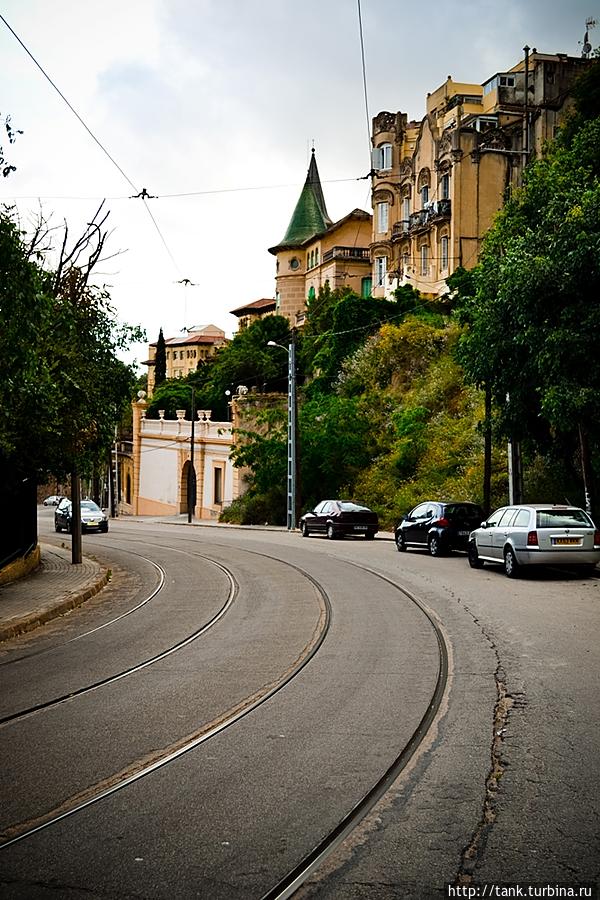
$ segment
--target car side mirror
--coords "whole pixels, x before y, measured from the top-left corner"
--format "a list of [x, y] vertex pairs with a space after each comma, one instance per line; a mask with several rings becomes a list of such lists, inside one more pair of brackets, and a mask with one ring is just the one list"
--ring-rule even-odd
[[488, 526], [487, 521], [483, 521], [480, 526], [481, 528], [486, 529]]

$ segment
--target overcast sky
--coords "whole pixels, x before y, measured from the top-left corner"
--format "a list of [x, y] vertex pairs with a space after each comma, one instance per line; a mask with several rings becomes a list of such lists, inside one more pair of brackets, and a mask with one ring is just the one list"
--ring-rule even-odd
[[[0, 182], [0, 199], [16, 204], [24, 222], [40, 205], [56, 225], [66, 218], [74, 234], [106, 196], [113, 232], [106, 252], [127, 251], [100, 268], [99, 280], [108, 284], [120, 320], [143, 326], [154, 341], [161, 326], [167, 338], [192, 325], [218, 324], [231, 336], [238, 324], [230, 309], [274, 293], [275, 259], [266, 250], [282, 239], [305, 177], [313, 140], [329, 213], [335, 221], [357, 206], [370, 211], [369, 182], [356, 180], [369, 171], [369, 141], [363, 89], [357, 0], [102, 0], [0, 0], [0, 12], [134, 185], [161, 198], [148, 201], [165, 243], [159, 236], [141, 200], [130, 199], [132, 185], [107, 158], [0, 20], [0, 50], [3, 66], [0, 112], [25, 132], [8, 151], [18, 171]], [[455, 80], [476, 83], [517, 63], [524, 46], [579, 56], [587, 17], [599, 18], [598, 29], [589, 33], [594, 47], [600, 43], [600, 0], [432, 0], [426, 5], [404, 0], [361, 0], [369, 114], [401, 110], [417, 120], [424, 116], [426, 95], [452, 75]], [[138, 361], [147, 357], [144, 345], [132, 349]], [[188, 277], [196, 287], [176, 284]]]

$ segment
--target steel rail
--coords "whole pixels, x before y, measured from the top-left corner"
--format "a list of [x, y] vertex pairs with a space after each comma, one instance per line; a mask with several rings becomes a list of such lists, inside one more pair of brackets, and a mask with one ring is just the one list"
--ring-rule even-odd
[[[322, 603], [322, 611], [320, 619], [311, 641], [297, 659], [295, 665], [281, 678], [260, 695], [228, 715], [216, 724], [173, 750], [168, 751], [147, 765], [100, 790], [95, 794], [57, 813], [5, 840], [0, 843], [0, 851], [28, 838], [110, 796], [177, 759], [219, 734], [239, 721], [269, 700], [296, 677], [314, 657], [322, 645], [329, 631], [332, 617], [331, 604], [328, 594], [316, 579], [300, 567], [281, 559], [263, 554], [256, 554], [281, 563], [297, 571], [313, 585]], [[221, 565], [200, 554], [193, 554], [215, 563]], [[18, 825], [6, 829], [12, 832]]]
[[161, 661], [195, 641], [221, 620], [231, 607], [237, 595], [239, 587], [235, 579], [225, 566], [200, 554], [192, 554], [188, 551], [178, 551], [201, 558], [211, 563], [225, 574], [229, 581], [230, 587], [228, 596], [225, 602], [213, 617], [201, 627], [172, 646], [133, 666], [93, 683], [52, 699], [18, 711], [0, 719], [0, 729], [40, 712], [51, 709], [121, 680], [141, 671], [157, 662]]
[[439, 654], [439, 664], [436, 684], [428, 707], [408, 742], [383, 775], [341, 820], [296, 866], [283, 876], [277, 884], [262, 896], [260, 900], [286, 900], [294, 894], [308, 878], [340, 845], [382, 798], [410, 761], [425, 738], [440, 708], [448, 684], [448, 648], [443, 631], [434, 613], [412, 593], [386, 576], [364, 565], [345, 560], [350, 565], [368, 572], [388, 583], [419, 607], [430, 623], [437, 638]]
[[[61, 643], [16, 657], [12, 657], [0, 663], [0, 667], [8, 666], [46, 654], [54, 652], [63, 647], [115, 624], [123, 619], [136, 612], [152, 600], [163, 589], [166, 578], [165, 570], [158, 564], [152, 560], [134, 551], [124, 551], [136, 556], [151, 564], [158, 571], [159, 579], [158, 584], [146, 598], [125, 612], [106, 622]], [[108, 545], [110, 549], [123, 550], [112, 545]]]

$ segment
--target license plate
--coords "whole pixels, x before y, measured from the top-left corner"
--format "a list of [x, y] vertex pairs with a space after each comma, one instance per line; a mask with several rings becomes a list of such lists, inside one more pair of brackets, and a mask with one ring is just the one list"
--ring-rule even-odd
[[100, 523], [98, 521], [94, 520], [88, 520], [83, 523], [89, 526], [96, 526]]
[[573, 538], [565, 537], [563, 538], [553, 538], [552, 541], [553, 545], [560, 545], [579, 546], [581, 542], [579, 538]]
[[367, 530], [367, 526], [365, 525], [355, 525], [354, 528], [354, 530], [361, 531], [365, 531]]
[[467, 530], [460, 530], [458, 533], [459, 536], [465, 537], [469, 535], [471, 533]]

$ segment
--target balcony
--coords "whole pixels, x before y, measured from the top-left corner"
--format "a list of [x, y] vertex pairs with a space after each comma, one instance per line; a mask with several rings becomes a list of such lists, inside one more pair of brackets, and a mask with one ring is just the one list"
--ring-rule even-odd
[[409, 220], [402, 220], [393, 224], [392, 231], [392, 241], [397, 241], [401, 239], [409, 233]]
[[408, 223], [409, 230], [412, 234], [426, 229], [431, 225], [450, 218], [451, 214], [451, 199], [443, 199], [431, 202], [423, 209], [411, 214]]
[[324, 263], [333, 259], [342, 259], [347, 261], [364, 262], [370, 263], [370, 253], [369, 248], [362, 248], [337, 246], [323, 253], [322, 259]]

